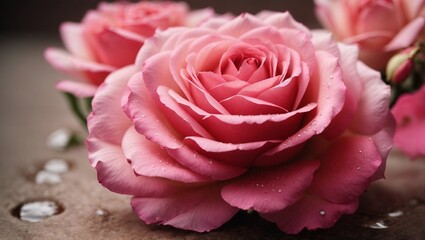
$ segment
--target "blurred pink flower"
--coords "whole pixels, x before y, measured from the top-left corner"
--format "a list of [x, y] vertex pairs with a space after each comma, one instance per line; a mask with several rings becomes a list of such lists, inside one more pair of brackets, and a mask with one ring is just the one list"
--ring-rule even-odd
[[152, 36], [156, 30], [163, 30], [169, 27], [178, 26], [195, 26], [215, 14], [211, 9], [204, 9], [190, 12], [188, 6], [182, 2], [155, 2], [144, 1], [136, 3], [119, 2], [113, 3], [100, 3], [97, 9], [88, 11], [81, 23], [65, 22], [60, 27], [62, 39], [68, 52], [55, 48], [46, 49], [45, 57], [50, 64], [57, 69], [71, 76], [72, 80], [60, 81], [56, 86], [61, 91], [71, 93], [79, 97], [91, 97], [107, 75], [121, 67], [134, 63], [136, 55], [146, 39]]
[[386, 64], [395, 51], [411, 46], [418, 38], [424, 38], [425, 14], [425, 0], [315, 0], [316, 6], [316, 11], [319, 19], [326, 28], [333, 32], [336, 38], [347, 43], [356, 43], [360, 48], [360, 59], [370, 66], [381, 71], [385, 70]]
[[196, 28], [170, 28], [147, 40], [139, 53], [135, 66], [129, 66], [110, 74], [93, 99], [93, 111], [88, 120], [89, 134], [87, 142], [91, 164], [97, 171], [99, 182], [111, 191], [134, 196], [130, 204], [138, 216], [147, 223], [157, 223], [202, 232], [217, 228], [230, 219], [239, 210], [255, 210], [264, 218], [275, 223], [285, 232], [296, 233], [304, 229], [330, 228], [342, 214], [353, 213], [357, 208], [359, 195], [363, 193], [370, 182], [383, 177], [387, 154], [392, 145], [393, 122], [388, 107], [390, 89], [380, 78], [380, 74], [358, 61], [358, 51], [356, 47], [336, 43], [328, 32], [312, 32], [292, 18], [289, 13], [262, 12], [256, 16], [245, 14], [231, 20], [213, 19]]
[[411, 158], [414, 159], [425, 155], [425, 103], [424, 105], [425, 97], [425, 85], [422, 85], [422, 88], [413, 93], [407, 93], [402, 95], [395, 104], [392, 109], [392, 112], [396, 120], [397, 124], [396, 132], [394, 138], [394, 145]]

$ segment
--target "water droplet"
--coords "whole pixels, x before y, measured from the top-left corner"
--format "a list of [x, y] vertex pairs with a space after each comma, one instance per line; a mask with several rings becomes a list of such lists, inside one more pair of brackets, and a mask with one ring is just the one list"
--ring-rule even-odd
[[356, 168], [356, 170], [360, 170], [361, 169], [358, 165]]
[[264, 184], [261, 184], [261, 187], [264, 188]]
[[380, 221], [374, 222], [370, 224], [369, 224], [365, 226], [373, 229], [385, 229], [389, 227], [381, 220]]
[[209, 164], [212, 165], [213, 163], [212, 159], [211, 161], [210, 159]]
[[280, 189], [278, 189], [278, 192], [281, 193], [283, 191]]
[[35, 177], [35, 182], [38, 184], [57, 184], [61, 182], [61, 177], [60, 175], [56, 173], [43, 170], [37, 173]]
[[147, 116], [144, 114], [142, 114], [142, 118], [145, 118]]
[[51, 159], [45, 163], [44, 168], [47, 171], [52, 173], [56, 173], [60, 174], [68, 172], [69, 168], [69, 167], [68, 163], [65, 160], [61, 159]]
[[106, 216], [108, 214], [107, 211], [106, 211], [102, 209], [97, 209], [95, 212], [96, 215], [99, 216]]
[[256, 187], [259, 187], [259, 184], [257, 182]]
[[323, 216], [326, 215], [326, 211], [323, 209], [322, 208], [319, 212], [319, 214]]
[[327, 85], [328, 88], [331, 87], [331, 82], [328, 82]]
[[56, 215], [62, 212], [63, 210], [56, 202], [52, 201], [35, 201], [33, 202], [29, 202], [21, 205], [16, 208], [12, 213], [16, 213], [17, 217], [24, 221], [31, 222], [38, 222], [43, 220], [54, 215]]
[[58, 151], [62, 151], [66, 149], [68, 147], [74, 144], [78, 143], [78, 141], [75, 133], [74, 133], [70, 130], [66, 128], [61, 128], [53, 132], [47, 137], [47, 141], [46, 142], [48, 147], [53, 150]]
[[330, 79], [333, 79], [334, 78], [332, 74], [330, 77]]
[[331, 97], [328, 95], [326, 95], [326, 99], [329, 99]]
[[369, 137], [368, 140], [371, 141], [372, 141], [372, 138]]
[[403, 215], [404, 213], [403, 211], [399, 210], [396, 211], [388, 213], [389, 218], [390, 217], [395, 217], [393, 218], [398, 217], [399, 217]]
[[357, 151], [360, 153], [362, 153], [362, 150]]

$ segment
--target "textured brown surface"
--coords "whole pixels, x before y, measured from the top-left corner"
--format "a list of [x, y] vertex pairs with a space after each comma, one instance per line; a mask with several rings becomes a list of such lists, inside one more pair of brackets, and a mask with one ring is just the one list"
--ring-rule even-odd
[[[363, 196], [360, 209], [356, 214], [343, 217], [332, 229], [309, 232], [305, 231], [296, 236], [286, 235], [278, 231], [274, 225], [262, 220], [254, 214], [239, 214], [227, 224], [212, 232], [201, 234], [173, 229], [169, 227], [153, 226], [146, 226], [134, 216], [131, 210], [128, 197], [114, 194], [98, 185], [94, 172], [89, 165], [84, 147], [73, 148], [64, 152], [55, 152], [48, 149], [45, 143], [47, 136], [53, 131], [61, 127], [79, 129], [79, 125], [67, 109], [64, 99], [54, 89], [54, 81], [62, 77], [43, 61], [42, 52], [45, 47], [58, 44], [47, 37], [28, 36], [2, 37], [0, 44], [0, 110], [1, 114], [0, 127], [1, 132], [0, 153], [0, 239], [188, 239], [361, 239], [381, 239], [420, 240], [425, 238], [425, 160], [421, 159], [414, 162], [408, 161], [395, 151], [388, 162], [387, 180], [374, 183]], [[12, 215], [13, 209], [20, 204], [33, 200], [56, 200], [65, 210], [60, 214], [37, 223], [24, 222]], [[71, 165], [70, 171], [62, 175], [62, 182], [55, 185], [37, 185], [34, 181], [34, 174], [46, 160], [56, 157], [65, 158]], [[385, 229], [372, 229], [366, 226], [381, 220], [389, 227]], [[398, 217], [389, 217], [388, 213], [400, 210], [404, 213]], [[103, 216], [95, 215], [100, 208], [108, 213]]]

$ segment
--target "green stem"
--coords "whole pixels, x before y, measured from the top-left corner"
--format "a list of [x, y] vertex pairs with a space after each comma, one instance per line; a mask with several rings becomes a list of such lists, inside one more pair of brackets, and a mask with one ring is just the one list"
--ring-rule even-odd
[[74, 114], [78, 119], [85, 129], [87, 129], [87, 119], [86, 121], [87, 114], [83, 113], [77, 97], [69, 93], [64, 93], [64, 94], [67, 99], [69, 105]]

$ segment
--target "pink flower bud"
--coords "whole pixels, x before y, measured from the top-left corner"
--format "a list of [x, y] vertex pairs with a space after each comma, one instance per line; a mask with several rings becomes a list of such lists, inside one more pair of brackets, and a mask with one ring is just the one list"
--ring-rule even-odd
[[408, 48], [401, 52], [393, 56], [388, 62], [386, 70], [387, 80], [396, 84], [399, 84], [405, 81], [413, 71], [414, 69], [414, 62], [413, 57], [419, 50], [420, 49], [417, 46]]

